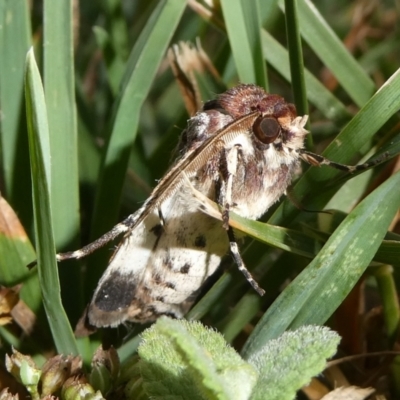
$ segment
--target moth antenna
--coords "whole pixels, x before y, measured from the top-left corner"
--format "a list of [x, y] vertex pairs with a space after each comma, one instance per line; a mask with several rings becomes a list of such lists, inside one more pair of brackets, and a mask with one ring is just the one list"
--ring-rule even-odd
[[336, 169], [352, 173], [366, 170], [379, 164], [387, 160], [390, 154], [387, 152], [382, 155], [374, 160], [369, 161], [365, 163], [353, 166], [339, 163], [330, 160], [322, 156], [308, 151], [304, 149], [299, 149], [298, 151], [300, 158], [309, 164], [313, 166], [317, 166], [326, 165]]
[[62, 261], [70, 259], [79, 259], [84, 257], [92, 253], [98, 249], [104, 246], [110, 242], [123, 233], [127, 232], [130, 228], [132, 224], [132, 220], [128, 217], [127, 219], [113, 227], [112, 229], [93, 242], [85, 246], [80, 249], [70, 252], [63, 253], [59, 253], [56, 255], [57, 261]]
[[[115, 226], [109, 231], [93, 242], [85, 246], [80, 249], [74, 251], [62, 253], [58, 253], [56, 256], [57, 261], [64, 261], [70, 259], [79, 259], [84, 257], [92, 253], [98, 249], [104, 246], [111, 241], [121, 234], [127, 232], [134, 223], [136, 219], [133, 219], [131, 215], [123, 221]], [[37, 259], [27, 265], [28, 270], [32, 268], [37, 264]]]

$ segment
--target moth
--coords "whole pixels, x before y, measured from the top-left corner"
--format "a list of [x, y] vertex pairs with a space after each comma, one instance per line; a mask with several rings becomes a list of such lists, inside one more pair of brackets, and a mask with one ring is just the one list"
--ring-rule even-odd
[[[260, 87], [250, 84], [241, 84], [206, 102], [201, 110], [188, 121], [187, 127], [182, 133], [179, 148], [179, 157], [155, 188], [143, 206], [97, 240], [79, 250], [57, 255], [58, 260], [83, 257], [123, 234], [121, 241], [111, 258], [108, 267], [99, 282], [87, 311], [87, 317], [90, 324], [96, 327], [116, 326], [127, 321], [141, 323], [152, 321], [163, 315], [182, 318], [194, 302], [203, 284], [217, 269], [223, 256], [229, 251], [249, 282], [259, 294], [264, 293], [247, 270], [239, 253], [234, 231], [229, 225], [229, 215], [231, 211], [250, 219], [258, 219], [284, 194], [302, 160], [313, 165], [327, 164], [351, 172], [366, 168], [367, 165], [347, 166], [331, 162], [321, 156], [306, 151], [303, 147], [307, 131], [305, 127], [308, 116], [297, 116], [295, 107], [278, 95], [270, 94]], [[193, 190], [220, 205], [222, 212], [222, 222], [203, 213], [201, 204], [193, 197]]]

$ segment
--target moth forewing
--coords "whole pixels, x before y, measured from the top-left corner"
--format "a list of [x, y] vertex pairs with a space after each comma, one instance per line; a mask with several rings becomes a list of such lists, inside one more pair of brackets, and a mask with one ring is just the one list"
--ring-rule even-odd
[[[88, 315], [90, 323], [96, 326], [114, 326], [126, 320], [138, 322], [152, 321], [160, 315], [165, 314], [180, 318], [185, 314], [192, 302], [194, 294], [202, 284], [209, 274], [213, 273], [218, 266], [221, 258], [227, 249], [227, 242], [217, 240], [215, 230], [212, 225], [219, 226], [218, 221], [211, 225], [202, 214], [187, 207], [174, 207], [174, 204], [184, 202], [185, 190], [178, 190], [159, 205], [165, 224], [161, 224], [158, 212], [154, 209], [134, 230], [126, 235], [111, 260], [109, 265], [96, 290], [89, 308]], [[191, 218], [196, 218], [197, 224], [192, 226]], [[211, 258], [207, 252], [213, 253]]]

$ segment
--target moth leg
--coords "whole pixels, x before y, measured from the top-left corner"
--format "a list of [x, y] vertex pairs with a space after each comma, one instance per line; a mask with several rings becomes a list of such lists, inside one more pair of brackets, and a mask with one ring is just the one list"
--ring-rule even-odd
[[249, 271], [248, 271], [240, 254], [238, 245], [232, 227], [229, 226], [227, 231], [228, 235], [230, 248], [230, 252], [238, 268], [242, 273], [253, 288], [260, 296], [264, 296], [265, 292], [258, 284], [254, 279]]
[[[232, 256], [239, 269], [257, 293], [262, 296], [265, 292], [257, 283], [254, 279], [251, 274], [247, 269], [239, 251], [239, 247], [236, 240], [232, 227], [228, 225], [227, 233], [229, 242], [230, 250]], [[202, 211], [216, 219], [223, 219], [223, 214], [219, 210], [214, 207], [212, 201], [194, 187], [185, 173], [183, 172], [182, 176], [188, 188], [190, 188], [195, 199], [199, 202], [200, 208]], [[229, 212], [228, 214], [228, 223], [229, 221]]]
[[352, 173], [366, 170], [370, 168], [379, 164], [387, 159], [390, 153], [386, 153], [374, 160], [361, 164], [353, 166], [337, 163], [326, 158], [322, 156], [308, 151], [300, 148], [299, 153], [300, 157], [306, 162], [311, 165], [316, 166], [326, 165], [334, 168], [340, 170]]
[[229, 230], [229, 213], [232, 203], [232, 189], [233, 179], [237, 171], [238, 157], [239, 150], [241, 146], [240, 145], [236, 145], [229, 150], [230, 151], [224, 152], [225, 158], [221, 161], [225, 163], [224, 164], [222, 169], [222, 183], [220, 193], [220, 198], [219, 202], [223, 209], [222, 213], [222, 217], [223, 225], [224, 229]]
[[262, 296], [265, 292], [258, 284], [247, 269], [239, 251], [239, 247], [236, 240], [233, 229], [229, 224], [229, 213], [230, 209], [233, 204], [232, 199], [232, 191], [233, 179], [237, 171], [238, 157], [241, 146], [240, 145], [236, 145], [229, 150], [229, 151], [225, 153], [224, 166], [226, 168], [221, 168], [222, 172], [222, 182], [220, 196], [220, 203], [222, 206], [222, 216], [223, 226], [227, 231], [229, 242], [230, 252], [238, 268], [242, 273], [250, 284], [258, 294]]

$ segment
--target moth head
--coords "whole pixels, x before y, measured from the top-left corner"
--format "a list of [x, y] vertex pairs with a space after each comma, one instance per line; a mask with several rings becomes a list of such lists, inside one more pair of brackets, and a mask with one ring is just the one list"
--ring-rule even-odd
[[251, 113], [258, 112], [259, 116], [252, 125], [256, 145], [261, 148], [265, 148], [272, 144], [281, 145], [295, 149], [303, 147], [304, 139], [308, 132], [304, 129], [308, 116], [298, 117], [294, 105], [285, 101], [281, 96], [267, 93], [264, 89], [258, 86], [250, 84], [241, 84], [225, 92], [212, 102], [213, 108], [219, 108], [235, 119]]

